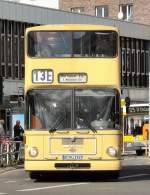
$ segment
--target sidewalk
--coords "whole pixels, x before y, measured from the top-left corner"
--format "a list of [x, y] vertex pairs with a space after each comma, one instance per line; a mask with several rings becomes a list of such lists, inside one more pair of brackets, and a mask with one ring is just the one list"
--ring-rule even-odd
[[10, 167], [0, 167], [0, 175], [3, 173], [8, 172], [12, 170], [24, 168], [24, 165], [22, 164], [20, 165], [18, 165]]

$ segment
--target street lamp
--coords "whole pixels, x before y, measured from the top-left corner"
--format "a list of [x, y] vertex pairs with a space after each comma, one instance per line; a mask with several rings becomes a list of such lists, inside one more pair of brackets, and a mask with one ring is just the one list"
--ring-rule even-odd
[[120, 9], [120, 12], [118, 14], [118, 19], [121, 20], [123, 19], [123, 13]]

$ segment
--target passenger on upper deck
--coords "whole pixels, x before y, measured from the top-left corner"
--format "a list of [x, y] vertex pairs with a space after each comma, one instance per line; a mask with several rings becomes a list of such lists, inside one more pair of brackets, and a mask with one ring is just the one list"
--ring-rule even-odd
[[37, 55], [40, 57], [50, 57], [54, 56], [54, 53], [52, 48], [50, 44], [49, 36], [48, 32], [38, 32], [37, 35]]

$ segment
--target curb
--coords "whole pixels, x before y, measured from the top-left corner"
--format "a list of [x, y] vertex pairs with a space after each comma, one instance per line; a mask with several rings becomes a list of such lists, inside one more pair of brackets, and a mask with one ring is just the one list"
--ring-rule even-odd
[[0, 174], [2, 174], [6, 172], [8, 172], [12, 170], [13, 170], [17, 169], [14, 167], [8, 167], [4, 168], [0, 168]]
[[22, 169], [23, 167], [23, 165], [18, 165], [15, 167], [0, 167], [0, 174], [4, 174], [3, 173], [7, 172], [18, 169]]

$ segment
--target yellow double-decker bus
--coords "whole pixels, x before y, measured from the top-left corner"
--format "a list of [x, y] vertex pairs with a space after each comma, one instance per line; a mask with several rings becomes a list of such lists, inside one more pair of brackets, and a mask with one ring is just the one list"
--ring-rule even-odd
[[26, 31], [25, 68], [25, 93], [26, 105], [25, 156], [25, 170], [29, 172], [31, 178], [38, 178], [40, 174], [44, 172], [75, 171], [104, 171], [109, 172], [112, 178], [118, 178], [121, 167], [121, 141], [122, 135], [120, 123], [120, 76], [119, 53], [119, 39], [118, 30], [114, 27], [98, 25], [83, 25], [72, 24], [68, 25], [48, 25], [28, 28]]

